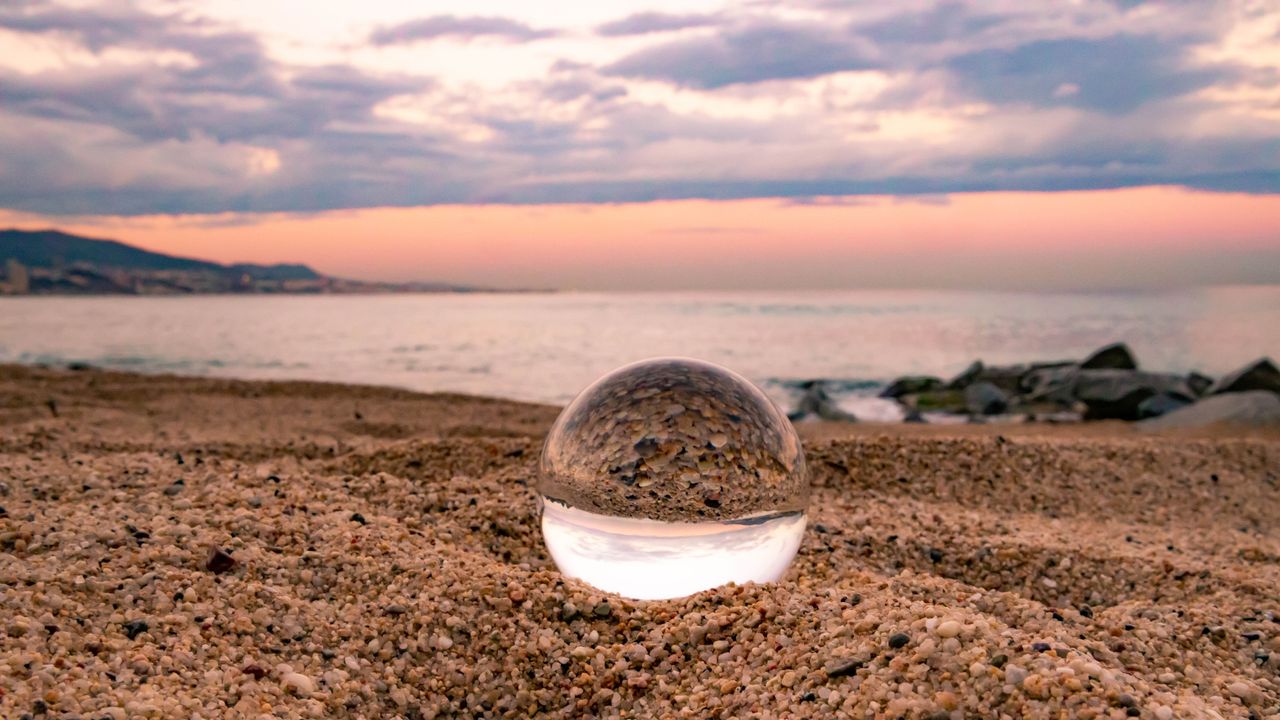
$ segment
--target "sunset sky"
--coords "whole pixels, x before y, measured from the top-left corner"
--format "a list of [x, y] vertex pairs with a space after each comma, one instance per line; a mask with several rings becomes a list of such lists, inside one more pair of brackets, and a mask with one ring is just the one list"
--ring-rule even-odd
[[1272, 2], [1170, 3], [1110, 2], [845, 3], [829, 0], [527, 2], [366, 0], [346, 3], [229, 0], [85, 3], [8, 0], [0, 5], [0, 226], [58, 227], [170, 252], [227, 261], [302, 261], [330, 274], [371, 279], [438, 280], [498, 287], [623, 288], [1048, 287], [1074, 288], [1280, 282], [1280, 4]]

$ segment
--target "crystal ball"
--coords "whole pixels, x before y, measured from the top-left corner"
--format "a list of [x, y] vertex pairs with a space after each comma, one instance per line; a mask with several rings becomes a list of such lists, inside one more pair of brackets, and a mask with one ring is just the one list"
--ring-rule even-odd
[[607, 374], [579, 394], [560, 414], [546, 439], [541, 458], [538, 486], [545, 544], [561, 572], [600, 589], [639, 600], [681, 597], [731, 582], [771, 582], [784, 575], [804, 535], [809, 488], [802, 446], [791, 422], [763, 392], [737, 373], [711, 363], [683, 358], [661, 358], [630, 364]]

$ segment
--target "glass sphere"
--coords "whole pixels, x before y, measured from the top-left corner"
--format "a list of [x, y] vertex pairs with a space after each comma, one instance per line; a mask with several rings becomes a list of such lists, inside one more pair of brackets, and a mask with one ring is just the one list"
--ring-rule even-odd
[[778, 579], [790, 564], [804, 535], [809, 488], [802, 447], [791, 422], [762, 391], [732, 371], [704, 361], [664, 357], [624, 366], [596, 381], [562, 411], [547, 437], [541, 459], [539, 482], [544, 540], [560, 571], [601, 589], [637, 599], [677, 598], [730, 582], [768, 582]]

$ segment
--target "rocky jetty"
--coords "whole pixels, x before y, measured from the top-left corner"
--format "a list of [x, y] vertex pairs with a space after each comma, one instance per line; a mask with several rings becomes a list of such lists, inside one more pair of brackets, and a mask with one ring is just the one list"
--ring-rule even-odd
[[838, 407], [828, 394], [822, 381], [818, 380], [805, 382], [802, 386], [804, 393], [799, 402], [796, 410], [788, 414], [788, 418], [794, 422], [813, 416], [823, 420], [846, 422], [856, 422], [856, 416]]
[[[1280, 398], [1280, 370], [1270, 358], [1261, 358], [1216, 380], [1197, 371], [1186, 374], [1153, 371], [1141, 368], [1133, 351], [1123, 342], [1115, 342], [1094, 351], [1081, 360], [1056, 360], [991, 366], [978, 359], [950, 381], [934, 376], [913, 375], [896, 378], [879, 395], [898, 402], [911, 422], [965, 418], [977, 422], [995, 416], [1013, 421], [1052, 422], [1101, 420], [1150, 421], [1177, 413], [1179, 420], [1165, 424], [1151, 423], [1151, 428], [1226, 423], [1253, 426], [1280, 424], [1270, 409], [1270, 401], [1255, 392]], [[793, 419], [814, 415], [826, 419], [840, 419], [840, 412], [816, 380], [802, 399]], [[1236, 397], [1208, 402], [1223, 395]]]

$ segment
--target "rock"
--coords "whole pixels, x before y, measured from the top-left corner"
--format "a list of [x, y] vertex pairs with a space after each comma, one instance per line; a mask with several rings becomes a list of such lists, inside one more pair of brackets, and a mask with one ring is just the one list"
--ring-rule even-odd
[[1256, 390], [1244, 392], [1235, 392], [1209, 397], [1156, 418], [1143, 421], [1140, 425], [1143, 429], [1158, 430], [1180, 428], [1196, 428], [1220, 424], [1250, 427], [1271, 427], [1280, 426], [1280, 396], [1267, 391]]
[[966, 411], [974, 415], [991, 415], [1000, 414], [1009, 408], [1009, 396], [993, 383], [986, 381], [982, 381], [972, 384], [965, 388], [964, 393]]
[[291, 693], [302, 698], [310, 697], [315, 691], [314, 681], [309, 676], [294, 672], [289, 672], [281, 675], [281, 685], [287, 693]]
[[840, 409], [828, 395], [821, 380], [807, 381], [802, 387], [805, 391], [796, 410], [788, 415], [792, 422], [802, 420], [812, 414], [824, 420], [847, 422], [856, 422], [857, 418], [852, 414]]
[[1104, 369], [1100, 370], [1082, 370], [1077, 374], [1073, 389], [1073, 397], [1086, 405], [1085, 420], [1112, 419], [1139, 420], [1138, 406], [1145, 400], [1163, 392], [1190, 400], [1195, 398], [1180, 376], [1144, 372], [1133, 370]]
[[127, 637], [131, 640], [135, 639], [138, 635], [148, 630], [149, 626], [147, 622], [140, 620], [133, 620], [123, 624], [123, 628]]
[[1073, 363], [1036, 364], [1020, 377], [1018, 387], [1026, 402], [1050, 402], [1062, 407], [1068, 406], [1073, 400], [1072, 392], [1080, 367]]
[[1248, 704], [1257, 703], [1259, 694], [1251, 685], [1242, 681], [1236, 681], [1227, 686], [1228, 691], [1232, 694]]
[[1186, 383], [1191, 390], [1199, 397], [1203, 397], [1214, 384], [1212, 377], [1193, 371], [1186, 376]]
[[1210, 395], [1257, 390], [1265, 390], [1280, 394], [1280, 370], [1270, 358], [1264, 357], [1219, 379], [1206, 393]]
[[1007, 393], [1014, 394], [1021, 392], [1022, 377], [1030, 371], [1055, 365], [1051, 363], [1043, 363], [1034, 365], [1020, 364], [1001, 366], [986, 366], [975, 379], [966, 386], [979, 382], [989, 382]]
[[981, 360], [975, 360], [962, 372], [947, 383], [946, 389], [955, 390], [962, 390], [977, 379], [977, 378], [983, 371], [985, 366]]
[[892, 382], [885, 390], [880, 393], [880, 397], [896, 399], [904, 395], [919, 393], [942, 389], [943, 383], [940, 378], [932, 376], [903, 376]]
[[205, 564], [206, 569], [216, 574], [222, 574], [230, 571], [236, 566], [237, 562], [232, 556], [217, 546], [210, 548]]
[[943, 639], [956, 637], [961, 633], [962, 625], [958, 621], [952, 620], [947, 620], [939, 624], [936, 629], [937, 635]]
[[1133, 354], [1125, 343], [1118, 342], [1106, 346], [1097, 350], [1080, 363], [1079, 367], [1086, 370], [1095, 369], [1125, 369], [1136, 370], [1138, 366]]
[[827, 665], [825, 671], [828, 676], [834, 678], [852, 676], [869, 662], [869, 658], [859, 657], [855, 657], [836, 661]]
[[1174, 394], [1166, 393], [1159, 393], [1142, 401], [1138, 406], [1138, 419], [1145, 419], [1158, 417], [1191, 404], [1191, 400]]
[[910, 641], [910, 637], [908, 634], [899, 632], [891, 635], [888, 639], [888, 644], [891, 649], [899, 649], [907, 645]]
[[947, 389], [905, 396], [898, 399], [911, 408], [921, 411], [929, 411], [958, 413], [964, 413], [966, 409], [965, 395], [963, 391]]

